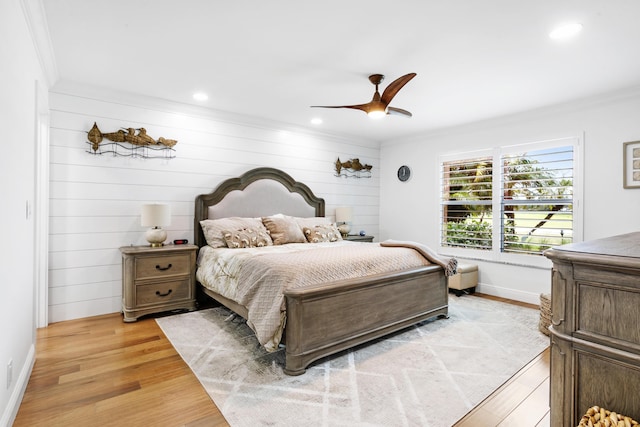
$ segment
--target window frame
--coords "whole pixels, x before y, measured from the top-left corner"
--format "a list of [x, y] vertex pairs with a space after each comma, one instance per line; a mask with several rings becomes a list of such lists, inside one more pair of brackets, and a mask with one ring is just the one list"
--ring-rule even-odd
[[[579, 135], [517, 144], [499, 146], [487, 149], [444, 154], [439, 156], [437, 168], [439, 188], [437, 192], [439, 212], [438, 217], [438, 236], [439, 253], [450, 256], [508, 264], [547, 268], [551, 266], [551, 262], [545, 257], [528, 254], [502, 252], [502, 196], [501, 191], [503, 169], [494, 167], [501, 164], [503, 155], [548, 149], [558, 147], [573, 146], [573, 226], [572, 231], [574, 243], [583, 241], [583, 138]], [[442, 197], [444, 189], [444, 182], [442, 173], [443, 163], [447, 162], [472, 159], [482, 157], [491, 157], [493, 170], [492, 177], [492, 249], [476, 249], [446, 246], [442, 246], [443, 221], [442, 217], [443, 209]]]

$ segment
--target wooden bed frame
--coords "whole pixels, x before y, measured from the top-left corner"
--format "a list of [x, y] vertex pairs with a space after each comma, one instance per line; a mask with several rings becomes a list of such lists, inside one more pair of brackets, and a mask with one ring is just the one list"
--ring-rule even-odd
[[[321, 358], [383, 336], [435, 316], [448, 317], [448, 290], [444, 271], [440, 266], [432, 265], [393, 273], [376, 275], [285, 291], [287, 320], [284, 335], [286, 358], [284, 372], [290, 375], [302, 375], [310, 363]], [[194, 232], [196, 246], [201, 247], [207, 244], [199, 222], [207, 218], [268, 216], [280, 213], [300, 217], [325, 216], [324, 200], [315, 196], [308, 186], [296, 181], [285, 172], [272, 168], [257, 168], [223, 182], [211, 193], [198, 196], [195, 202]], [[246, 308], [202, 286], [202, 291], [246, 319]]]

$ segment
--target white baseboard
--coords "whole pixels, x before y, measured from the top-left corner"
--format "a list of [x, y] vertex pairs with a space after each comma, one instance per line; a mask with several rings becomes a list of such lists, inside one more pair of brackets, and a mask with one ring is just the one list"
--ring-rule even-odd
[[476, 288], [477, 292], [493, 296], [495, 296], [536, 305], [540, 305], [540, 293], [529, 292], [517, 290], [479, 283]]
[[4, 427], [8, 427], [12, 425], [16, 417], [26, 389], [35, 361], [35, 345], [32, 344], [24, 364], [17, 379], [16, 385], [13, 390], [0, 420], [0, 426]]

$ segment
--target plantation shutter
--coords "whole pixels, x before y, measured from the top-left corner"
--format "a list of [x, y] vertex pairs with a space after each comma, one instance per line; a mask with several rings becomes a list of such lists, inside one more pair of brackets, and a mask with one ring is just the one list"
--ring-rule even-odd
[[442, 226], [441, 242], [442, 246], [489, 250], [492, 248], [492, 186], [493, 162], [491, 157], [481, 157], [477, 158], [441, 162], [441, 222]]
[[519, 153], [502, 153], [501, 158], [501, 252], [539, 254], [549, 247], [573, 242], [573, 189], [574, 151], [573, 146], [562, 146]]

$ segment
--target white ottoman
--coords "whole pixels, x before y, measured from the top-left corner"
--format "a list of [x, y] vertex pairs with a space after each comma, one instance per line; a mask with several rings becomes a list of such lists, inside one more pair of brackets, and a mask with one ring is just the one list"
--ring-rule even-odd
[[473, 294], [478, 283], [478, 266], [475, 264], [463, 264], [459, 263], [457, 267], [457, 274], [448, 277], [448, 288], [454, 292], [458, 297], [464, 293], [467, 294]]

